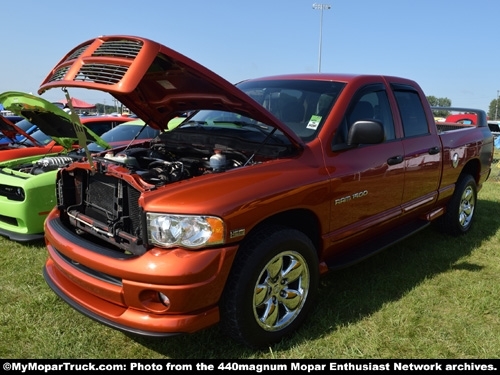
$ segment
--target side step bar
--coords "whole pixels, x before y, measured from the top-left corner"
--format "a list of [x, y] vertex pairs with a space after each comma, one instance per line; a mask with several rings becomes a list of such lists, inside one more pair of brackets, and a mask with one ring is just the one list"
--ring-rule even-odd
[[380, 252], [381, 251], [403, 240], [417, 232], [424, 229], [429, 226], [431, 222], [422, 220], [411, 222], [395, 229], [379, 237], [374, 238], [367, 242], [359, 245], [357, 248], [353, 248], [339, 254], [328, 261], [327, 265], [330, 270], [337, 270], [345, 268], [361, 261]]

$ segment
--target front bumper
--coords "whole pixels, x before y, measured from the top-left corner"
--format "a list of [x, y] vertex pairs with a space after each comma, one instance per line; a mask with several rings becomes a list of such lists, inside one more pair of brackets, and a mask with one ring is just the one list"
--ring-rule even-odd
[[44, 233], [38, 233], [32, 234], [24, 233], [20, 233], [16, 231], [8, 230], [0, 227], [0, 235], [8, 238], [11, 240], [19, 242], [28, 242], [41, 241], [44, 237]]
[[20, 187], [24, 190], [25, 198], [23, 201], [8, 199], [6, 196], [0, 195], [0, 235], [7, 237], [12, 240], [21, 242], [39, 240], [43, 239], [44, 233], [44, 221], [50, 211], [56, 204], [55, 187], [55, 172], [47, 172], [47, 173], [35, 176], [32, 176], [28, 179], [24, 180], [16, 176], [10, 176], [5, 174], [1, 175], [0, 182], [3, 186], [13, 189]]
[[[79, 312], [97, 321], [116, 329], [138, 335], [156, 337], [164, 337], [182, 333], [192, 333], [216, 324], [219, 320], [219, 310], [217, 305], [223, 290], [237, 247], [236, 246], [198, 251], [153, 249], [140, 256], [112, 256], [113, 250], [81, 238], [61, 224], [57, 208], [48, 215], [45, 226], [45, 237], [49, 257], [44, 268], [44, 278], [54, 292]], [[171, 300], [169, 309], [158, 300], [158, 293], [165, 295]]]

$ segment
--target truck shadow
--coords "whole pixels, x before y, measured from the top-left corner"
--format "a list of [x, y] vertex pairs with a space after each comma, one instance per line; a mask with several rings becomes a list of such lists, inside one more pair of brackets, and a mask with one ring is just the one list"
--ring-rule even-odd
[[163, 339], [130, 338], [150, 349], [171, 359], [203, 358], [207, 359], [250, 358], [292, 348], [305, 342], [325, 336], [341, 327], [354, 324], [376, 312], [384, 305], [398, 300], [425, 280], [445, 272], [458, 269], [473, 272], [481, 272], [482, 266], [459, 260], [477, 248], [478, 240], [485, 240], [494, 235], [500, 226], [500, 203], [478, 199], [477, 211], [481, 213], [476, 216], [474, 226], [468, 235], [460, 237], [452, 237], [441, 234], [432, 226], [413, 236], [360, 263], [345, 269], [333, 272], [322, 278], [316, 304], [303, 326], [290, 338], [265, 350], [260, 353], [237, 344], [221, 334], [216, 327], [190, 335], [184, 335]]

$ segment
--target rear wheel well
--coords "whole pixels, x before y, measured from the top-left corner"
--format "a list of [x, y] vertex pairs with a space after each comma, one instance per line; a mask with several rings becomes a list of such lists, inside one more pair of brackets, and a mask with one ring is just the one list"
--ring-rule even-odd
[[458, 181], [466, 175], [471, 175], [477, 183], [479, 183], [480, 175], [480, 164], [479, 160], [475, 159], [473, 159], [468, 162], [464, 167], [461, 172], [459, 178], [456, 180]]

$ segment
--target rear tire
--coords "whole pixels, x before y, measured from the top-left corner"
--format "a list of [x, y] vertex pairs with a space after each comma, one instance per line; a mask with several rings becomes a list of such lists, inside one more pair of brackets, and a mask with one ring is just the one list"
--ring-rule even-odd
[[255, 348], [261, 348], [277, 342], [297, 329], [303, 322], [312, 305], [318, 286], [319, 275], [317, 254], [311, 240], [301, 231], [278, 226], [258, 231], [247, 241], [242, 243], [228, 279], [220, 307], [221, 319], [220, 325], [224, 333], [243, 344]]
[[446, 208], [446, 212], [438, 221], [441, 230], [446, 233], [456, 236], [464, 234], [470, 230], [474, 220], [475, 208], [477, 200], [477, 186], [474, 178], [470, 175], [464, 175], [459, 180], [457, 184], [453, 195]]

